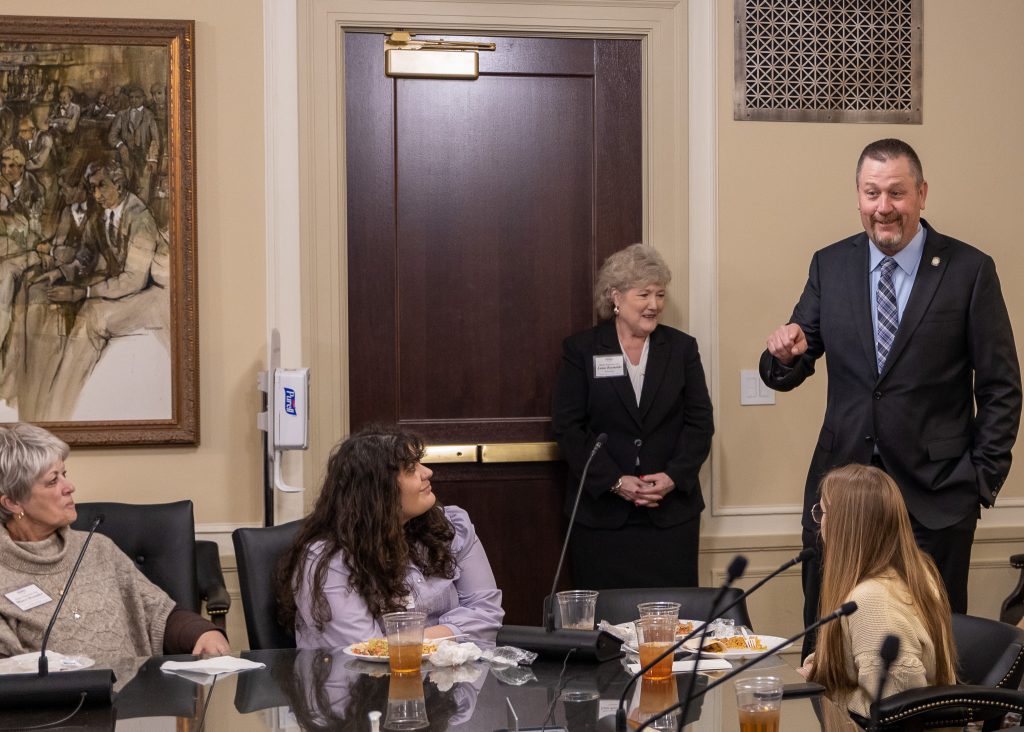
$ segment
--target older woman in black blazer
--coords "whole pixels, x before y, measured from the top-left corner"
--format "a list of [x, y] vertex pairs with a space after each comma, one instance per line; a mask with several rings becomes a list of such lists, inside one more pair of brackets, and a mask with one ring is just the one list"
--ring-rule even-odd
[[671, 273], [656, 249], [636, 243], [610, 256], [601, 268], [595, 288], [595, 303], [600, 325], [566, 339], [554, 400], [553, 427], [570, 472], [566, 507], [569, 514], [582, 470], [599, 433], [608, 433], [608, 443], [593, 459], [578, 510], [570, 549], [576, 587], [591, 589], [623, 587], [691, 586], [697, 585], [700, 514], [704, 506], [697, 473], [708, 455], [714, 429], [711, 404], [695, 339], [683, 332], [658, 323]]

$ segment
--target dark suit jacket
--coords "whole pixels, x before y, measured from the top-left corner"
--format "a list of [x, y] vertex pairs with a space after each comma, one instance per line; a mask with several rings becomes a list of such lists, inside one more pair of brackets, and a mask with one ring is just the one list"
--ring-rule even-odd
[[814, 254], [807, 284], [790, 320], [803, 328], [809, 347], [788, 372], [765, 350], [759, 363], [762, 378], [768, 386], [784, 392], [794, 388], [814, 373], [815, 360], [827, 353], [828, 389], [826, 412], [805, 485], [804, 527], [814, 528], [809, 515], [821, 477], [831, 468], [850, 463], [869, 463], [876, 446], [887, 470], [900, 487], [911, 515], [931, 530], [948, 527], [977, 511], [979, 502], [991, 506], [1008, 473], [1021, 412], [1021, 378], [1013, 336], [992, 258], [975, 248], [941, 234], [922, 221], [927, 231], [922, 257], [910, 297], [882, 374], [877, 373], [868, 264], [870, 244], [864, 232], [834, 244]]
[[613, 321], [607, 321], [592, 329], [567, 338], [563, 345], [563, 359], [554, 396], [553, 428], [570, 472], [567, 507], [570, 511], [582, 470], [598, 435], [606, 431], [609, 440], [591, 464], [576, 518], [581, 524], [596, 528], [619, 528], [627, 521], [632, 504], [609, 492], [620, 476], [666, 472], [677, 485], [650, 514], [653, 524], [663, 527], [679, 524], [699, 515], [704, 506], [698, 478], [699, 469], [708, 455], [714, 429], [711, 404], [695, 338], [661, 324], [651, 333], [646, 373], [639, 407], [628, 375], [594, 379], [594, 355], [622, 354]]

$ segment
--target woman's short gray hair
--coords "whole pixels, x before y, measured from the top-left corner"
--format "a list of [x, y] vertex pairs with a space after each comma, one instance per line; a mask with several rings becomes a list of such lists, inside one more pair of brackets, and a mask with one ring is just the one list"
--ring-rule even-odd
[[642, 287], [653, 284], [665, 286], [671, 281], [671, 272], [662, 257], [653, 247], [637, 242], [613, 254], [607, 258], [599, 271], [595, 288], [595, 309], [599, 317], [603, 320], [611, 318], [614, 312], [613, 289], [623, 293], [632, 287]]
[[[66, 443], [45, 429], [26, 423], [18, 423], [9, 428], [0, 428], [0, 496], [5, 496], [15, 503], [22, 503], [27, 500], [35, 483], [56, 463], [67, 458], [70, 449]], [[7, 523], [14, 515], [0, 503], [0, 522]]]

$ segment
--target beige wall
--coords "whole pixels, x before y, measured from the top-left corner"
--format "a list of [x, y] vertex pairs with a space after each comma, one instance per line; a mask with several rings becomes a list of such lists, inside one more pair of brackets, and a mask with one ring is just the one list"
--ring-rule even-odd
[[93, 0], [89, 3], [28, 0], [5, 0], [0, 11], [7, 14], [106, 17], [195, 19], [197, 218], [201, 403], [201, 445], [195, 448], [75, 449], [67, 466], [82, 500], [166, 501], [190, 498], [196, 503], [196, 522], [204, 525], [252, 523], [262, 520], [262, 462], [255, 417], [260, 404], [255, 387], [257, 372], [265, 361], [265, 280], [262, 7], [260, 0], [208, 2], [201, 0], [157, 0], [142, 3], [117, 0]]

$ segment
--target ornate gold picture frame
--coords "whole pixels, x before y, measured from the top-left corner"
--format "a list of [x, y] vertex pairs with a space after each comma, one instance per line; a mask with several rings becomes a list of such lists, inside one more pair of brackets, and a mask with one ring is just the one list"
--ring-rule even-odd
[[193, 21], [0, 16], [0, 422], [27, 421], [44, 424], [72, 445], [113, 445], [197, 444], [199, 437], [199, 386], [196, 263]]

